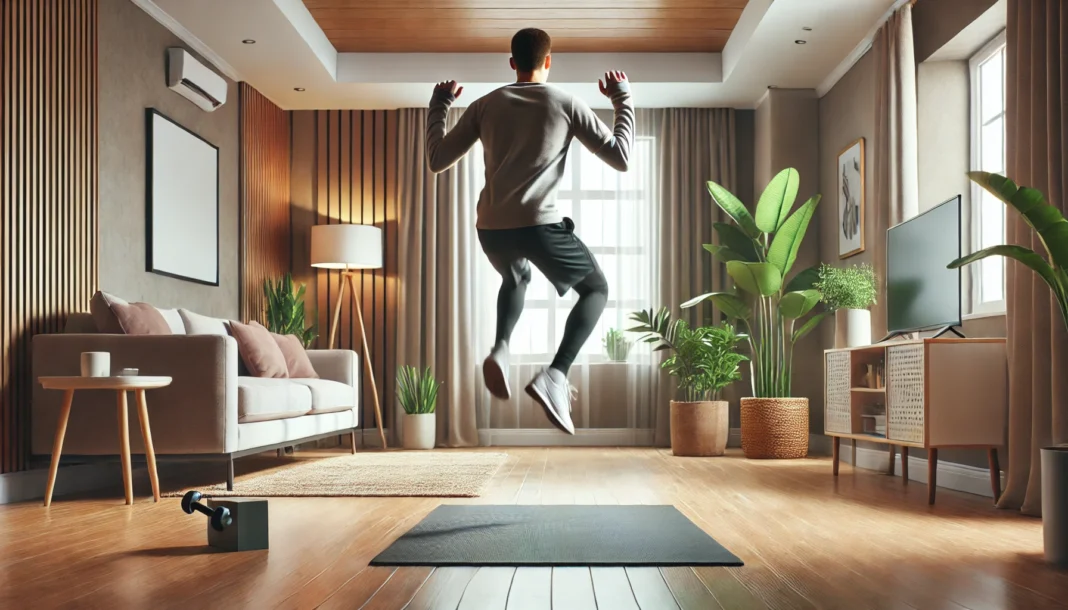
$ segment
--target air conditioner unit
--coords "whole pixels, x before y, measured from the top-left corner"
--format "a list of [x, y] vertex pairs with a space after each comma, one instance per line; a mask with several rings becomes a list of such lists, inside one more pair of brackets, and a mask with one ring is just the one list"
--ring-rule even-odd
[[168, 48], [168, 87], [185, 97], [204, 110], [211, 112], [225, 103], [228, 86], [226, 80], [197, 60], [182, 47]]

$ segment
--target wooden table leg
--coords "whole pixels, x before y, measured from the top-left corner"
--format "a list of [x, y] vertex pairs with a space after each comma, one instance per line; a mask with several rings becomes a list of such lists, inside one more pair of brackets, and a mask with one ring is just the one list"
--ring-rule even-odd
[[119, 436], [124, 487], [126, 504], [133, 505], [132, 475], [130, 451], [127, 400], [126, 392], [121, 390], [117, 392], [117, 406], [119, 429]]
[[56, 435], [54, 441], [51, 464], [44, 502], [45, 507], [50, 506], [59, 465], [65, 434], [73, 399], [74, 390], [65, 390], [64, 401], [58, 421]]
[[889, 454], [888, 455], [888, 463], [887, 472], [890, 476], [894, 476], [895, 472], [896, 452], [896, 445], [888, 445]]
[[832, 443], [832, 467], [834, 476], [838, 476], [839, 472], [840, 450], [840, 437], [834, 436]]
[[988, 452], [991, 484], [993, 493], [994, 504], [996, 505], [1001, 495], [1000, 469], [998, 457], [996, 448], [990, 448]]
[[935, 447], [928, 450], [928, 503], [932, 506], [935, 502], [935, 498], [937, 482], [937, 461], [938, 451]]
[[857, 455], [858, 441], [855, 439], [851, 439], [851, 465], [855, 470], [857, 467]]
[[136, 391], [136, 396], [140, 426], [145, 448], [146, 462], [151, 483], [154, 501], [159, 503], [160, 499], [159, 485], [154, 448], [151, 432], [145, 390], [140, 389]]
[[909, 481], [909, 473], [908, 469], [909, 465], [909, 448], [906, 446], [901, 446], [901, 456], [903, 484], [907, 485]]

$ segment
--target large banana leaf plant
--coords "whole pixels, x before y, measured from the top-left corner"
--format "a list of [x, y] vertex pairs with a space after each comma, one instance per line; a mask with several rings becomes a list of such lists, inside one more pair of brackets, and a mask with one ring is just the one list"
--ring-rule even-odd
[[1036, 272], [1050, 287], [1057, 301], [1066, 325], [1068, 327], [1068, 222], [1057, 208], [1047, 203], [1041, 192], [1034, 188], [1017, 186], [1013, 181], [1001, 175], [985, 172], [969, 172], [970, 179], [1021, 214], [1029, 226], [1037, 233], [1045, 251], [1046, 258], [1028, 248], [1015, 245], [1000, 245], [986, 248], [952, 262], [947, 267], [954, 269], [993, 256], [1001, 256], [1013, 259]]
[[713, 292], [699, 296], [683, 304], [684, 309], [710, 300], [720, 311], [744, 325], [752, 353], [750, 364], [753, 396], [760, 398], [791, 397], [792, 358], [795, 343], [812, 331], [830, 312], [822, 311], [800, 321], [816, 307], [821, 295], [812, 285], [819, 279], [817, 267], [808, 268], [786, 280], [796, 260], [801, 243], [821, 197], [817, 194], [792, 212], [799, 187], [799, 173], [790, 167], [774, 177], [758, 200], [754, 217], [740, 200], [721, 185], [711, 181], [706, 184], [713, 200], [734, 222], [713, 224], [719, 243], [703, 245], [715, 258], [723, 262], [737, 289], [733, 292]]

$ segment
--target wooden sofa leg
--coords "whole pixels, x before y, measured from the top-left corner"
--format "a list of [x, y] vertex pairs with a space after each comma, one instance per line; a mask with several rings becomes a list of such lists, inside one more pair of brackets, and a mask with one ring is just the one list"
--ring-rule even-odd
[[356, 430], [355, 428], [350, 431], [351, 446], [350, 453], [355, 455], [356, 451]]
[[234, 464], [232, 456], [228, 456], [227, 461], [227, 491], [233, 491], [234, 481]]

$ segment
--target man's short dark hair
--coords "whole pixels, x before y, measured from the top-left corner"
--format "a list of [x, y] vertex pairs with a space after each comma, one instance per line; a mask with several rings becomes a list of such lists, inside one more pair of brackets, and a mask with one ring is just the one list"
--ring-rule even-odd
[[511, 43], [511, 51], [517, 70], [524, 72], [531, 72], [543, 65], [546, 57], [550, 54], [551, 46], [551, 38], [545, 31], [535, 28], [526, 28], [517, 32], [513, 37]]

